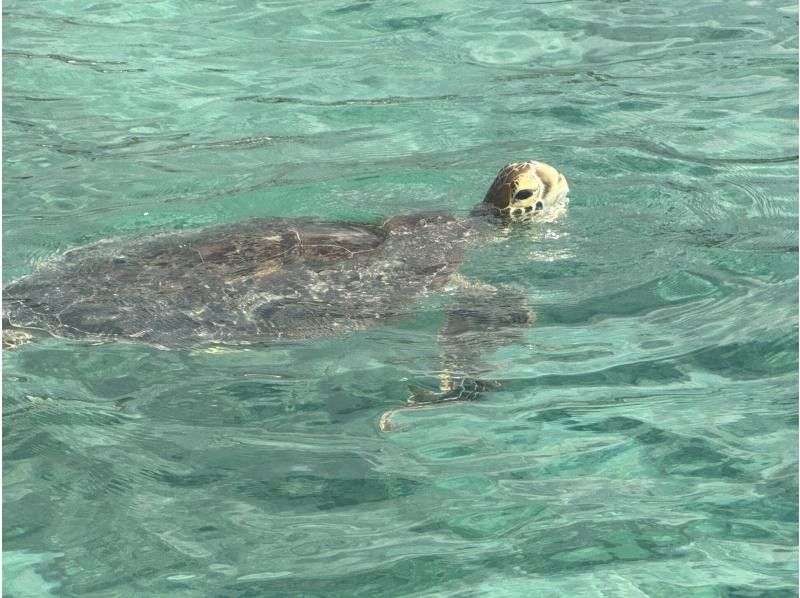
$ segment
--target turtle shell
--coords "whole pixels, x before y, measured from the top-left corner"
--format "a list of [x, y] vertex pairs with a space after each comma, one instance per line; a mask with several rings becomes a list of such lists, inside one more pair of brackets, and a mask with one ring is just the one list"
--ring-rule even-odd
[[424, 293], [441, 287], [461, 258], [464, 245], [457, 242], [467, 228], [456, 225], [455, 219], [440, 215], [395, 218], [382, 225], [359, 223], [288, 219], [257, 219], [242, 223], [147, 236], [112, 239], [73, 249], [42, 265], [35, 273], [8, 284], [4, 290], [4, 317], [13, 327], [40, 329], [61, 337], [99, 339], [113, 338], [141, 341], [167, 348], [213, 342], [250, 342], [286, 338], [306, 338], [366, 327], [396, 315], [399, 309]]

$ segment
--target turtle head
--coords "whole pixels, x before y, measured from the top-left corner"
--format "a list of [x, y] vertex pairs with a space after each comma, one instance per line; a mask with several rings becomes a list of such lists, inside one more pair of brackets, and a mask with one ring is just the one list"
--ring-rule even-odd
[[552, 221], [563, 213], [566, 207], [569, 188], [564, 176], [551, 166], [538, 161], [527, 161], [525, 162], [508, 164], [501, 169], [485, 195], [482, 206], [490, 209], [496, 214], [512, 219], [532, 219], [544, 221]]

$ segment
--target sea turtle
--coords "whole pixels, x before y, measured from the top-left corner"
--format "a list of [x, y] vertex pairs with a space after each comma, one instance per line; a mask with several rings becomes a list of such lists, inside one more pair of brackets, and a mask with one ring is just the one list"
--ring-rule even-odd
[[[403, 308], [414, 300], [458, 286], [440, 337], [443, 357], [440, 393], [415, 392], [407, 406], [472, 398], [485, 386], [477, 376], [484, 371], [480, 355], [518, 339], [534, 317], [523, 296], [511, 289], [470, 282], [455, 275], [466, 249], [498, 237], [496, 228], [512, 218], [551, 221], [564, 212], [569, 185], [555, 168], [535, 160], [505, 165], [494, 180], [481, 203], [466, 218], [435, 212], [395, 216], [380, 224], [322, 221], [311, 219], [256, 219], [189, 230], [109, 239], [72, 249], [42, 264], [34, 273], [11, 282], [3, 290], [3, 340], [10, 347], [38, 331], [65, 338], [136, 341], [162, 348], [209, 347], [216, 344], [263, 343], [278, 339], [302, 339], [362, 329], [404, 314]], [[391, 429], [391, 411], [381, 419], [381, 429]]]

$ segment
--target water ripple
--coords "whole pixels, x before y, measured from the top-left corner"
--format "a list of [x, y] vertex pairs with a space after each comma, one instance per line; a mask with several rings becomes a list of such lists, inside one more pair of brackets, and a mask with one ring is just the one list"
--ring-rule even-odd
[[10, 595], [285, 595], [374, 596], [795, 595], [797, 576], [797, 6], [779, 2], [570, 2], [550, 0], [513, 4], [444, 0], [433, 5], [348, 0], [230, 2], [197, 7], [182, 0], [93, 4], [30, 0], [4, 3], [4, 279], [22, 276], [54, 254], [97, 239], [269, 216], [378, 221], [394, 214], [436, 208], [466, 217], [502, 163], [531, 158], [554, 163], [570, 180], [571, 202], [566, 218], [543, 227], [508, 227], [467, 257], [461, 275], [514, 289], [538, 314], [520, 341], [486, 356], [488, 377], [502, 383], [479, 401], [396, 413], [404, 431], [385, 435], [376, 428], [380, 414], [405, 402], [409, 383], [435, 385], [443, 366], [436, 339], [447, 318], [450, 297], [430, 298], [390, 326], [341, 337], [205, 352], [43, 339], [3, 355], [4, 592]]

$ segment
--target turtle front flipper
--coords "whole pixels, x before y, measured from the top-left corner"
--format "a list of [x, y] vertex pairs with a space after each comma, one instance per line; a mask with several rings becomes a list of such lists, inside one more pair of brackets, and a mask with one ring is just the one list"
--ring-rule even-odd
[[486, 363], [486, 357], [501, 347], [522, 341], [526, 329], [535, 321], [535, 313], [529, 306], [526, 296], [506, 286], [497, 287], [459, 278], [456, 298], [448, 310], [446, 324], [439, 334], [439, 343], [442, 348], [442, 367], [440, 373], [438, 391], [415, 386], [410, 387], [412, 394], [405, 405], [384, 413], [379, 423], [381, 431], [391, 431], [399, 429], [391, 420], [396, 411], [412, 408], [419, 408], [448, 403], [476, 400], [486, 391], [500, 386], [500, 382], [483, 380], [483, 376], [494, 369]]

